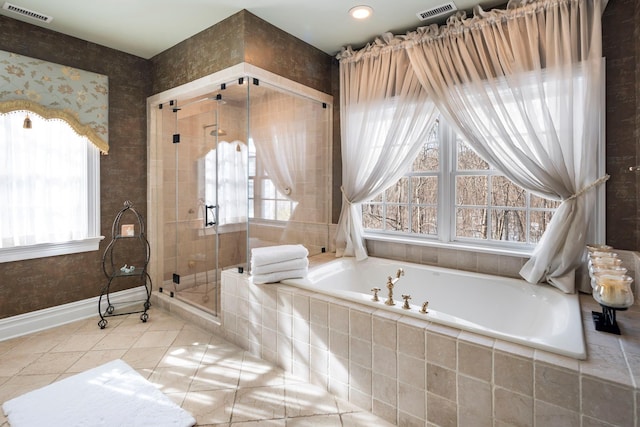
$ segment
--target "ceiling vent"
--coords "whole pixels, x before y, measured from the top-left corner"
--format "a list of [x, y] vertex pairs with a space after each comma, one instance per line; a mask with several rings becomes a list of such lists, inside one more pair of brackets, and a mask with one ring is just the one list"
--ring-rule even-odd
[[3, 5], [3, 9], [7, 10], [20, 15], [42, 22], [46, 23], [50, 23], [53, 19], [53, 17], [42, 14], [28, 9], [5, 2]]
[[457, 9], [456, 5], [452, 1], [447, 3], [443, 4], [418, 13], [416, 14], [420, 20], [425, 21], [439, 16], [448, 15], [452, 12], [456, 11]]

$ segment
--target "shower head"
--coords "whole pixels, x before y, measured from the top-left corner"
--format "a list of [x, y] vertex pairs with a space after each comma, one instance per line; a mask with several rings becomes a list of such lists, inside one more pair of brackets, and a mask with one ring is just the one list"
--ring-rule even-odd
[[205, 124], [204, 129], [211, 128], [215, 128], [209, 134], [209, 135], [214, 136], [222, 136], [226, 135], [226, 131], [225, 131], [222, 129], [218, 128], [218, 125], [214, 123], [215, 124], [206, 125]]

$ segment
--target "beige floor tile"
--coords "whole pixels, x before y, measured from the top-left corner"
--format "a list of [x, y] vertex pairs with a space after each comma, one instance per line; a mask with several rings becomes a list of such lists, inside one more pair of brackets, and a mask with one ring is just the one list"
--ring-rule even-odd
[[131, 348], [136, 341], [141, 337], [142, 333], [140, 332], [117, 332], [115, 333], [110, 333], [103, 336], [100, 341], [95, 344], [92, 350], [104, 350], [127, 349]]
[[230, 427], [286, 427], [288, 422], [284, 419], [278, 419], [276, 420], [263, 420], [257, 421], [237, 422], [230, 423]]
[[61, 343], [66, 340], [66, 335], [56, 334], [49, 334], [45, 335], [36, 335], [27, 337], [21, 340], [21, 342], [16, 345], [6, 353], [17, 354], [46, 353]]
[[89, 351], [82, 355], [83, 356], [66, 371], [70, 373], [77, 373], [100, 366], [111, 361], [122, 358], [126, 350], [122, 349], [118, 349], [116, 350], [101, 350]]
[[285, 393], [286, 417], [300, 417], [316, 415], [338, 414], [338, 407], [334, 396], [333, 396], [326, 391], [310, 384], [302, 383], [296, 384], [289, 384], [285, 386]]
[[153, 369], [157, 366], [166, 352], [166, 348], [160, 347], [154, 348], [130, 348], [122, 357], [123, 360], [132, 367], [139, 370], [144, 368]]
[[0, 371], [0, 376], [11, 376], [19, 374], [24, 368], [43, 355], [40, 353], [19, 353], [9, 352], [1, 356]]
[[207, 350], [206, 345], [201, 345], [199, 346], [175, 346], [169, 347], [157, 367], [181, 366], [198, 368]]
[[194, 376], [195, 376], [197, 368], [193, 367], [177, 367], [172, 367], [156, 368], [148, 379], [159, 389], [165, 393], [172, 393], [187, 392]]
[[276, 419], [285, 417], [284, 386], [274, 386], [272, 387], [264, 387], [242, 388], [237, 390], [235, 402], [233, 408], [233, 415], [232, 422]]
[[230, 368], [219, 365], [202, 365], [198, 370], [195, 375], [190, 386], [190, 391], [199, 391], [225, 389], [236, 389], [238, 385], [240, 373], [239, 369]]
[[179, 346], [186, 345], [206, 345], [210, 343], [211, 339], [211, 334], [200, 329], [196, 327], [186, 324], [180, 331], [174, 340], [173, 345]]
[[230, 423], [233, 405], [236, 390], [215, 390], [213, 391], [208, 391], [190, 392], [186, 394], [182, 406], [183, 409], [191, 413], [196, 418], [197, 426], [211, 424]]
[[96, 333], [91, 334], [74, 334], [50, 350], [50, 352], [61, 352], [84, 351], [88, 351], [94, 347], [99, 341], [103, 339], [104, 334]]
[[18, 337], [16, 338], [3, 341], [0, 342], [0, 356], [9, 351], [13, 349], [18, 345], [27, 340], [31, 337], [28, 336], [23, 336], [25, 337]]
[[77, 352], [45, 353], [32, 363], [24, 368], [20, 373], [22, 375], [53, 374], [61, 374], [67, 372], [68, 369], [84, 355], [84, 352]]
[[228, 344], [226, 345], [218, 343], [210, 343], [207, 345], [207, 349], [201, 363], [204, 364], [209, 364], [218, 363], [224, 361], [230, 362], [235, 361], [241, 366], [244, 355], [244, 351], [238, 347]]
[[[342, 423], [339, 415], [322, 415], [310, 416], [294, 418], [286, 418], [286, 427], [342, 427]], [[367, 427], [373, 427], [376, 424], [372, 424]]]
[[152, 331], [146, 330], [142, 335], [132, 346], [132, 348], [164, 347], [171, 346], [177, 335], [179, 331]]
[[245, 353], [245, 357], [242, 363], [239, 386], [242, 388], [246, 387], [267, 386], [283, 386], [285, 382], [285, 374], [282, 369], [255, 357]]

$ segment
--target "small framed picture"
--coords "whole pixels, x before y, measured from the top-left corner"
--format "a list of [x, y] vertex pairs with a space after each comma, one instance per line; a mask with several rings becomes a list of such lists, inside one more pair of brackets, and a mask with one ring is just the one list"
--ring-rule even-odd
[[121, 227], [121, 235], [124, 237], [130, 237], [134, 236], [135, 231], [134, 229], [134, 225], [132, 224], [123, 224]]

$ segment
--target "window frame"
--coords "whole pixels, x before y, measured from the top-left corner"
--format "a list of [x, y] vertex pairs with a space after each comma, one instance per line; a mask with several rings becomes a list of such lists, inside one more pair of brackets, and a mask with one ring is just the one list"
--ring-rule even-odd
[[[367, 240], [461, 250], [500, 255], [531, 256], [537, 244], [488, 239], [487, 240], [455, 237], [456, 217], [456, 176], [478, 175], [478, 171], [467, 170], [458, 172], [456, 163], [457, 157], [456, 135], [452, 127], [439, 116], [439, 157], [440, 169], [437, 174], [439, 183], [438, 206], [438, 236], [383, 230], [364, 229], [363, 237]], [[588, 241], [599, 242], [605, 241], [605, 186], [601, 185], [596, 190], [596, 204], [595, 215], [588, 231]], [[600, 117], [601, 130], [598, 145], [598, 176], [603, 176], [605, 169], [605, 144], [604, 111], [601, 110]], [[525, 211], [528, 219], [531, 211], [536, 211], [540, 209], [530, 207], [531, 193], [526, 189], [527, 207], [517, 209]], [[482, 175], [505, 176], [498, 171], [490, 169], [481, 171]], [[409, 178], [416, 173], [409, 171], [400, 178]], [[386, 215], [387, 203], [384, 199], [380, 203]], [[601, 93], [602, 102], [604, 102], [604, 86]], [[492, 206], [489, 199], [487, 207]], [[526, 230], [528, 238], [530, 230]], [[492, 193], [488, 192], [489, 198]]]
[[[10, 262], [86, 252], [98, 251], [100, 242], [105, 238], [100, 233], [101, 229], [100, 200], [100, 150], [85, 137], [84, 143], [89, 144], [92, 149], [87, 151], [87, 190], [88, 218], [87, 231], [89, 236], [85, 238], [71, 241], [17, 246], [6, 248], [0, 248], [0, 263]], [[41, 116], [34, 111], [23, 110], [32, 116]], [[63, 121], [66, 125], [70, 124], [61, 119], [55, 119]], [[51, 119], [43, 118], [46, 122]]]

